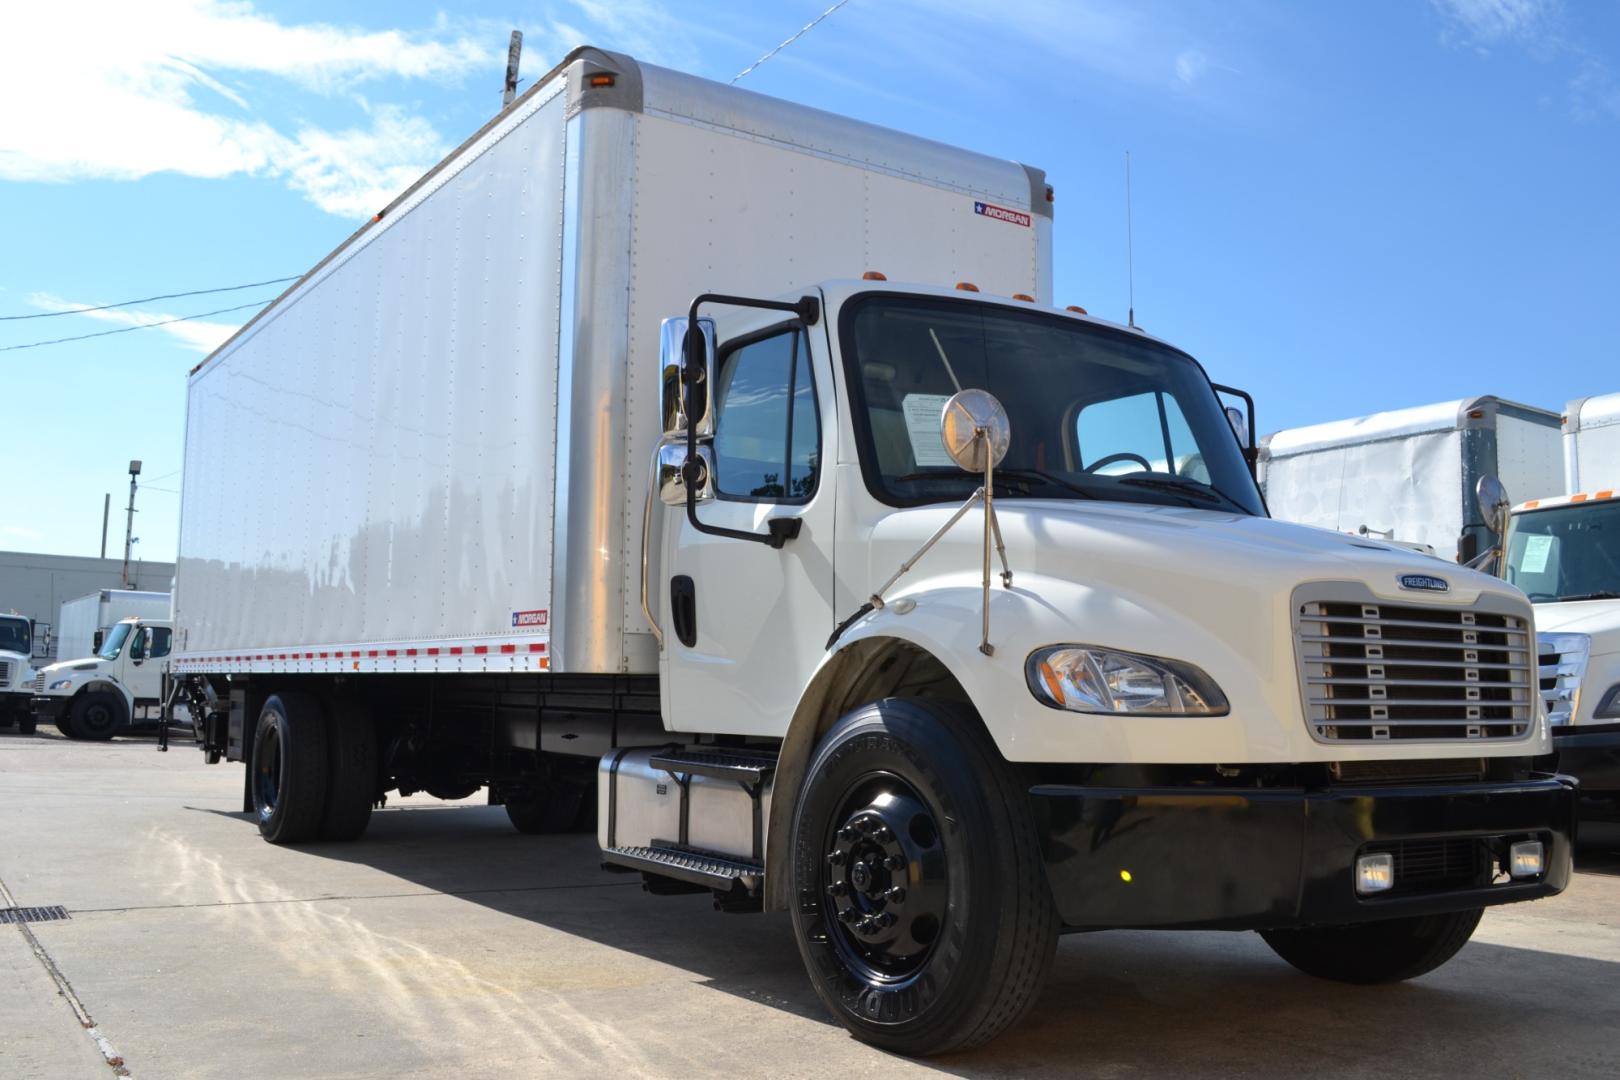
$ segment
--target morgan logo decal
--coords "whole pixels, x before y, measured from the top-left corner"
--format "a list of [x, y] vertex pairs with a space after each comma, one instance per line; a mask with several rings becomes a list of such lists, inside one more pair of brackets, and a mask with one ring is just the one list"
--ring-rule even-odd
[[1437, 592], [1449, 592], [1449, 584], [1445, 579], [1429, 575], [1419, 574], [1407, 574], [1399, 576], [1399, 586], [1404, 589]]
[[518, 611], [512, 612], [512, 628], [531, 628], [544, 627], [548, 625], [548, 612], [545, 608], [540, 610]]
[[976, 200], [974, 204], [975, 214], [1026, 227], [1031, 226], [1031, 218], [1029, 214]]

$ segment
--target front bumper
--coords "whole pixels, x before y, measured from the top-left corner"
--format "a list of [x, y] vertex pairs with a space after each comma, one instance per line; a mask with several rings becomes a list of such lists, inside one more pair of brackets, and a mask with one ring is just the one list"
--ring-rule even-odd
[[[1063, 922], [1071, 929], [1138, 928], [1267, 929], [1307, 925], [1330, 925], [1475, 908], [1555, 895], [1568, 885], [1575, 825], [1575, 783], [1567, 777], [1537, 773], [1529, 780], [1470, 784], [1376, 785], [1322, 789], [1114, 788], [1039, 784], [1031, 790], [1048, 878]], [[1533, 880], [1492, 880], [1493, 860], [1505, 857], [1509, 842], [1539, 838], [1546, 846], [1546, 872]], [[1371, 896], [1357, 896], [1353, 881], [1355, 858], [1369, 849], [1396, 851], [1396, 889]]]
[[58, 696], [36, 695], [31, 698], [31, 710], [38, 718], [55, 721], [66, 714], [71, 698], [66, 696]]
[[1584, 820], [1620, 820], [1620, 723], [1554, 728], [1553, 733], [1554, 759], [1558, 772], [1574, 776], [1580, 783], [1580, 811]]

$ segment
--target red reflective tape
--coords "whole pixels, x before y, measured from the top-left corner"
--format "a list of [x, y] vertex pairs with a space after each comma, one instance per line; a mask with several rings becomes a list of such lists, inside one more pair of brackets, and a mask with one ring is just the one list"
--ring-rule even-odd
[[361, 656], [361, 652], [358, 650], [352, 650], [349, 655], [354, 658], [357, 658]]
[[482, 655], [488, 653], [488, 646], [475, 646], [473, 649], [474, 654]]
[[328, 658], [328, 653], [323, 651], [319, 653], [319, 657], [325, 659], [323, 658]]
[[405, 655], [413, 657], [417, 655], [417, 650], [413, 648], [408, 648]]
[[510, 644], [500, 646], [500, 652], [504, 654], [511, 654], [516, 652], [516, 646], [511, 644]]
[[527, 650], [531, 653], [537, 653], [545, 651], [545, 645], [541, 643], [530, 643]]
[[426, 650], [428, 656], [435, 656], [439, 655], [440, 650], [436, 647], [431, 647]]
[[391, 649], [385, 651], [388, 657], [393, 657], [397, 656], [397, 650]]
[[463, 651], [462, 647], [450, 647], [449, 652], [452, 655], [461, 655]]

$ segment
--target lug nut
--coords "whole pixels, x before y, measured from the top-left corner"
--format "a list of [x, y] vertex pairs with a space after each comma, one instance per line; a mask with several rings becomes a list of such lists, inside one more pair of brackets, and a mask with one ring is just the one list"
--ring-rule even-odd
[[872, 831], [874, 822], [868, 817], [862, 817], [856, 823], [858, 828], [864, 833], [868, 833]]
[[881, 926], [885, 928], [893, 925], [897, 920], [896, 916], [890, 912], [884, 912], [878, 918]]
[[906, 893], [904, 888], [899, 886], [893, 886], [884, 893], [884, 898], [891, 903], [899, 904], [904, 902], [906, 897]]
[[859, 839], [860, 833], [855, 827], [847, 825], [840, 829], [838, 834], [840, 839], [849, 842]]
[[847, 923], [853, 923], [858, 917], [858, 913], [852, 908], [846, 908], [838, 911], [836, 917], [842, 922]]
[[900, 870], [906, 867], [906, 861], [903, 855], [895, 854], [887, 857], [884, 861], [884, 866], [888, 869], [892, 871]]
[[843, 866], [846, 860], [846, 854], [842, 850], [834, 849], [828, 854], [827, 859], [830, 864], [834, 866]]
[[845, 895], [847, 891], [846, 885], [841, 881], [837, 881], [828, 886], [827, 892], [832, 896], [837, 897], [841, 897]]
[[879, 826], [872, 834], [874, 839], [880, 842], [886, 842], [894, 837], [892, 831], [886, 826]]

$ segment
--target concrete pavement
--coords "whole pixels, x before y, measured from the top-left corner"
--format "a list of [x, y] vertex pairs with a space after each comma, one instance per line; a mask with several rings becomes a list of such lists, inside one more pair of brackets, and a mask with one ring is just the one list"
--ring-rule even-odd
[[64, 905], [70, 919], [0, 929], [0, 1077], [342, 1077], [602, 1075], [852, 1076], [913, 1074], [1098, 1076], [1611, 1077], [1620, 1074], [1620, 855], [1591, 855], [1564, 897], [1489, 912], [1471, 945], [1439, 972], [1400, 987], [1356, 988], [1311, 980], [1280, 962], [1254, 934], [1117, 932], [1065, 938], [1051, 983], [1029, 1023], [977, 1052], [917, 1064], [859, 1045], [826, 1018], [801, 969], [785, 916], [715, 914], [706, 896], [650, 897], [633, 878], [600, 871], [592, 837], [520, 837], [499, 809], [418, 798], [391, 804], [359, 844], [272, 848], [240, 812], [241, 766], [208, 767], [188, 744], [160, 756], [149, 739], [73, 744], [46, 730], [33, 738], [0, 732], [0, 880], [17, 905]]

